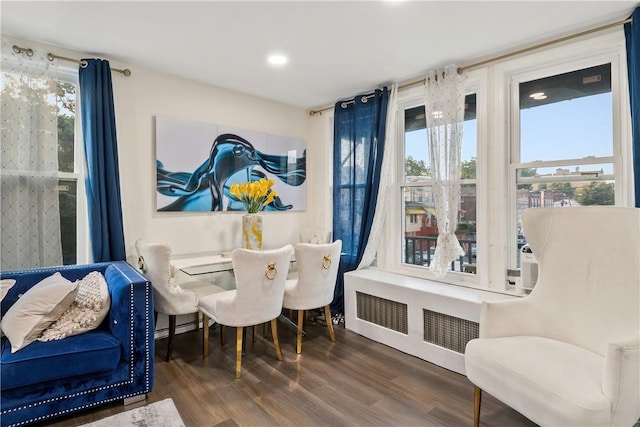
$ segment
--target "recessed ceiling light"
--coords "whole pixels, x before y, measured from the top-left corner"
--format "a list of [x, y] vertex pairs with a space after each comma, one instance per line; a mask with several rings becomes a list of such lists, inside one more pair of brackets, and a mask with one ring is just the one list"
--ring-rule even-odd
[[287, 63], [289, 59], [285, 56], [281, 54], [271, 54], [273, 55], [269, 55], [268, 60], [269, 63], [276, 66], [281, 66]]
[[537, 92], [530, 95], [529, 94], [530, 98], [531, 98], [535, 100], [542, 100], [547, 98], [547, 95], [543, 92]]

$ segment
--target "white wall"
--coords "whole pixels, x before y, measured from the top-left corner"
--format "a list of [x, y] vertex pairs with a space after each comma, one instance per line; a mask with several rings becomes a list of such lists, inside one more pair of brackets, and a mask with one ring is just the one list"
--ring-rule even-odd
[[[221, 212], [197, 213], [156, 213], [154, 122], [155, 115], [219, 124], [273, 134], [301, 138], [307, 141], [308, 170], [318, 169], [316, 163], [324, 164], [325, 160], [314, 155], [313, 141], [309, 141], [309, 117], [306, 110], [160, 73], [139, 67], [129, 67], [132, 71], [131, 78], [114, 73], [113, 79], [117, 125], [125, 238], [128, 255], [135, 254], [134, 242], [139, 237], [170, 243], [174, 253], [182, 253], [229, 250], [241, 246], [240, 225], [242, 214]], [[298, 241], [299, 231], [308, 221], [309, 212], [264, 213], [264, 243], [267, 248]], [[308, 191], [308, 205], [313, 206], [313, 191]], [[308, 188], [313, 188], [313, 180], [309, 178]]]
[[[128, 68], [133, 72], [129, 78], [117, 72], [112, 73], [115, 106], [124, 228], [127, 260], [132, 263], [135, 259], [135, 242], [139, 237], [171, 244], [174, 254], [225, 251], [241, 246], [241, 213], [212, 212], [196, 213], [156, 212], [155, 165], [155, 115], [217, 124], [276, 135], [304, 139], [307, 144], [307, 210], [302, 212], [265, 212], [263, 220], [264, 247], [274, 247], [299, 241], [300, 230], [306, 228], [331, 229], [331, 177], [332, 147], [330, 143], [332, 124], [331, 111], [311, 118], [306, 109], [296, 107], [166, 74], [130, 64], [124, 64], [110, 59], [111, 68]], [[23, 47], [78, 59], [100, 56], [10, 36], [15, 43]], [[62, 68], [78, 69], [75, 63], [61, 60], [56, 64]]]

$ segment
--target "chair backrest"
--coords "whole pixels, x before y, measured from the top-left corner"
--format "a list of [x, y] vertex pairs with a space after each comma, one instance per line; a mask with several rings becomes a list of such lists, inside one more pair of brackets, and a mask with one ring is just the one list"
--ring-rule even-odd
[[233, 303], [236, 307], [237, 324], [254, 325], [266, 322], [276, 318], [281, 313], [286, 279], [293, 250], [293, 246], [289, 244], [279, 249], [258, 251], [243, 249], [235, 249], [232, 253], [232, 259], [236, 283], [236, 292]]
[[298, 272], [298, 284], [287, 296], [288, 301], [292, 302], [299, 309], [309, 309], [323, 307], [333, 301], [342, 245], [341, 239], [334, 242], [327, 244], [318, 244], [300, 243], [295, 245], [295, 255]]
[[640, 339], [640, 209], [616, 207], [578, 207], [528, 209], [523, 216], [524, 232], [539, 265], [539, 272], [536, 285], [529, 297], [540, 315], [540, 319], [521, 319], [525, 321], [540, 322], [539, 327], [546, 336], [583, 347], [604, 356], [609, 342]]
[[167, 314], [175, 314], [176, 308], [174, 303], [177, 302], [175, 296], [172, 297], [169, 287], [171, 276], [171, 266], [170, 262], [171, 254], [171, 247], [166, 244], [145, 242], [143, 239], [138, 239], [135, 244], [138, 255], [138, 269], [150, 279], [153, 289], [155, 311]]
[[331, 242], [331, 231], [316, 230], [306, 229], [301, 231], [300, 238], [301, 243], [326, 244]]

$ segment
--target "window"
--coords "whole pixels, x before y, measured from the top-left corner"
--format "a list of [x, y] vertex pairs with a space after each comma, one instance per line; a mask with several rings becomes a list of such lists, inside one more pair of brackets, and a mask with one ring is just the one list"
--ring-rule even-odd
[[510, 232], [511, 247], [515, 248], [515, 255], [511, 255], [511, 265], [514, 269], [520, 266], [520, 249], [527, 241], [522, 229], [522, 214], [526, 209], [544, 207], [561, 207], [592, 205], [612, 205], [616, 203], [615, 191], [617, 166], [613, 129], [612, 64], [608, 62], [533, 79], [515, 78], [511, 87], [517, 100], [518, 111], [512, 115], [516, 121], [512, 129], [519, 131], [512, 137], [512, 193], [514, 227]]
[[[403, 109], [404, 141], [403, 171], [401, 188], [402, 200], [401, 228], [403, 239], [401, 250], [402, 263], [427, 268], [431, 263], [437, 242], [438, 230], [432, 191], [424, 105], [412, 105]], [[476, 94], [470, 94], [465, 97], [465, 118], [462, 151], [462, 187], [456, 234], [466, 254], [450, 264], [450, 269], [457, 272], [471, 273], [476, 271], [476, 194], [477, 127], [476, 110]]]
[[47, 72], [34, 68], [22, 69], [16, 63], [2, 70], [1, 88], [3, 113], [2, 132], [2, 166], [0, 173], [2, 180], [2, 269], [16, 269], [61, 264], [74, 264], [86, 261], [85, 248], [83, 241], [85, 223], [84, 184], [82, 178], [82, 149], [76, 143], [77, 133], [76, 113], [77, 109], [76, 94], [77, 72], [60, 72], [54, 77]]

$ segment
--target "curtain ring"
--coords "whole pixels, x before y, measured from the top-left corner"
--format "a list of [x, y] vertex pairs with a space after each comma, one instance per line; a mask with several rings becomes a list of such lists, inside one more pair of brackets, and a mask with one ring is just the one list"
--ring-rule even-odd
[[24, 53], [27, 57], [32, 57], [34, 53], [33, 49], [29, 48], [23, 48], [19, 46], [15, 45], [13, 45], [12, 48], [13, 52], [20, 54]]
[[276, 279], [278, 275], [278, 271], [276, 267], [275, 263], [269, 263], [266, 270], [265, 275], [267, 279], [272, 280]]
[[368, 102], [368, 98], [365, 96], [364, 95], [361, 99], [362, 104], [363, 103], [367, 103]]
[[86, 68], [88, 66], [88, 62], [86, 60], [83, 60], [79, 61], [79, 63], [81, 68]]
[[144, 259], [143, 256], [138, 256], [137, 265], [139, 270], [144, 271], [146, 266], [145, 265]]
[[321, 264], [323, 269], [329, 269], [332, 263], [332, 261], [330, 255], [325, 255], [323, 258], [323, 259]]
[[341, 108], [345, 109], [346, 107], [347, 109], [347, 104], [348, 106], [347, 102], [342, 102], [341, 104]]

